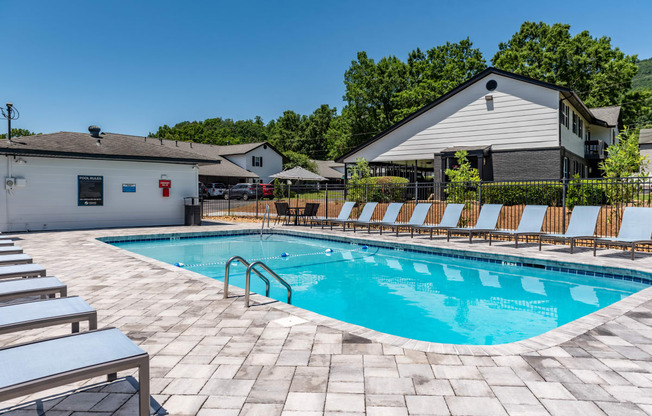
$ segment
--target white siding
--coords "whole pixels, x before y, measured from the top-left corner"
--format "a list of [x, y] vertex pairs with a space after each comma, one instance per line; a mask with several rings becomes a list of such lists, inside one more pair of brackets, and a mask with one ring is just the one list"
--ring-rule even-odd
[[[584, 144], [586, 136], [587, 128], [590, 128], [592, 140], [594, 137], [594, 131], [597, 126], [589, 124], [585, 118], [581, 116], [577, 110], [572, 105], [567, 102], [565, 102], [569, 107], [569, 127], [567, 128], [563, 125], [560, 124], [561, 140], [561, 145], [574, 154], [583, 158], [585, 153]], [[572, 132], [573, 120], [573, 112], [584, 122], [583, 137], [580, 138], [577, 134]]]
[[[491, 145], [493, 150], [525, 149], [555, 147], [559, 145], [558, 115], [559, 100], [557, 91], [494, 74], [490, 74], [413, 120], [400, 127], [379, 140], [347, 158], [344, 162], [353, 163], [359, 155], [370, 161], [392, 161], [430, 159], [445, 148], [455, 146], [478, 146]], [[492, 79], [496, 80], [498, 85], [495, 91], [487, 91], [485, 84]], [[493, 100], [489, 102], [485, 100], [485, 95], [493, 95]]]
[[[0, 231], [15, 231], [161, 225], [179, 225], [184, 223], [184, 197], [198, 196], [197, 169], [190, 165], [116, 161], [26, 157], [21, 157], [28, 163], [16, 165], [12, 157], [0, 156], [0, 169], [3, 173], [3, 178], [8, 176], [25, 178], [28, 185], [24, 188], [17, 188], [10, 192], [3, 189], [0, 193]], [[104, 206], [78, 206], [78, 175], [103, 175]], [[172, 182], [169, 198], [164, 197], [157, 183], [163, 174]], [[136, 193], [122, 193], [122, 183], [136, 183]]]
[[[282, 171], [283, 164], [283, 160], [282, 156], [270, 147], [265, 145], [263, 145], [243, 155], [233, 155], [225, 156], [226, 158], [237, 165], [258, 175], [261, 179], [263, 183], [269, 183], [272, 179], [270, 175], [278, 173]], [[252, 157], [263, 157], [263, 167], [252, 166]]]

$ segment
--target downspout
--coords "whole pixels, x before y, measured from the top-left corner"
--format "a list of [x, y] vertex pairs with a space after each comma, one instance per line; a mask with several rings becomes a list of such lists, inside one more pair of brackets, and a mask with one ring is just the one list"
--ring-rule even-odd
[[563, 178], [564, 176], [563, 172], [564, 168], [564, 153], [562, 145], [561, 128], [561, 123], [559, 119], [559, 115], [561, 111], [561, 105], [564, 100], [562, 97], [560, 100], [559, 98], [558, 111], [558, 115], [557, 119], [558, 127], [558, 143], [560, 150], [560, 157], [559, 161], [560, 163], [559, 167], [560, 169], [559, 173], [559, 177]]

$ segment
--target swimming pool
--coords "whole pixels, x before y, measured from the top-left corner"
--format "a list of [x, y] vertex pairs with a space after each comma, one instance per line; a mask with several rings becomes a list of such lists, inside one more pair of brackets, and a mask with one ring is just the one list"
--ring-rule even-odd
[[[167, 238], [155, 240], [110, 242], [115, 246], [171, 264], [182, 263], [184, 268], [223, 281], [226, 260], [236, 254], [250, 261], [261, 260], [287, 281], [293, 288], [293, 305], [333, 318], [389, 334], [425, 341], [458, 344], [491, 345], [518, 341], [538, 335], [598, 310], [649, 286], [645, 283], [578, 274], [572, 271], [551, 270], [469, 258], [455, 258], [437, 254], [386, 247], [274, 233], [264, 235], [262, 241], [257, 234], [192, 238]], [[244, 267], [236, 262], [231, 270], [230, 284], [244, 288]], [[286, 301], [287, 291], [271, 279], [272, 285], [270, 297], [282, 301]], [[264, 294], [264, 283], [252, 275], [252, 291]]]

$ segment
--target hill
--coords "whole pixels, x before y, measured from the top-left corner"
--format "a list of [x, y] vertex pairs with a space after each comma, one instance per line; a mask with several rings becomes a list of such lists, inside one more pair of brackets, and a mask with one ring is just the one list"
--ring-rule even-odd
[[636, 90], [645, 89], [652, 90], [652, 57], [644, 60], [640, 60], [637, 64], [639, 69], [638, 72], [632, 81], [632, 88]]

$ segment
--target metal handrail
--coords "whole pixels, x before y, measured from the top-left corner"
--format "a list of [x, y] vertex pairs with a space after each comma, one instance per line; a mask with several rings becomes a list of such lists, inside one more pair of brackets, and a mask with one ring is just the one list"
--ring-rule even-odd
[[[230, 266], [233, 261], [238, 261], [248, 267], [250, 266], [249, 262], [240, 256], [232, 256], [227, 262], [225, 267], [224, 288], [224, 292], [223, 299], [228, 299], [228, 292], [229, 276]], [[266, 296], [269, 296], [270, 286], [269, 280], [261, 273], [256, 270], [253, 271], [265, 282], [266, 286]], [[247, 269], [247, 285], [249, 281], [249, 269]]]
[[287, 303], [291, 305], [291, 301], [292, 291], [291, 286], [283, 279], [279, 276], [266, 265], [261, 261], [256, 261], [248, 265], [246, 273], [245, 288], [245, 307], [249, 307], [250, 285], [250, 277], [251, 271], [257, 272], [255, 269], [256, 266], [260, 266], [271, 275], [280, 283], [285, 286], [288, 292]]

